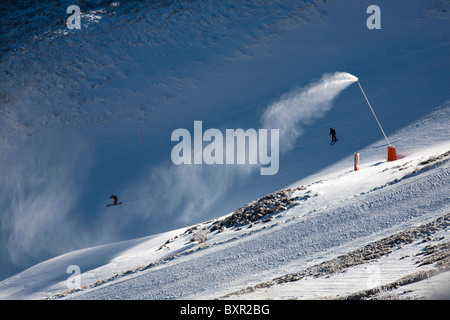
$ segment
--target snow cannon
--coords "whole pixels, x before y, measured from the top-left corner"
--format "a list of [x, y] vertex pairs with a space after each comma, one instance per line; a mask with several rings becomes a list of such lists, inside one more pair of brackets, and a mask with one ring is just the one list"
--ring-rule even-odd
[[367, 97], [360, 83], [359, 78], [357, 81], [360, 88], [368, 105], [369, 106], [376, 121], [388, 145], [388, 161], [393, 161], [397, 160], [397, 157], [396, 148], [392, 146], [391, 145], [379, 121]]
[[393, 161], [397, 160], [397, 155], [396, 148], [392, 146], [388, 146], [388, 161]]

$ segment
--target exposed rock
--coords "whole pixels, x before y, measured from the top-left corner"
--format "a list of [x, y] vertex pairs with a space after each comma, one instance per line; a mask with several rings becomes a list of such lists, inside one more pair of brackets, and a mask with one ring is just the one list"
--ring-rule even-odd
[[283, 190], [267, 195], [234, 211], [231, 215], [213, 224], [210, 229], [212, 231], [219, 230], [219, 232], [226, 228], [239, 227], [252, 223], [256, 223], [260, 221], [265, 222], [272, 220], [273, 215], [277, 214], [299, 204], [301, 200], [306, 200], [312, 196], [308, 194], [304, 194], [300, 196], [292, 196], [296, 191], [305, 190], [304, 186], [300, 187]]

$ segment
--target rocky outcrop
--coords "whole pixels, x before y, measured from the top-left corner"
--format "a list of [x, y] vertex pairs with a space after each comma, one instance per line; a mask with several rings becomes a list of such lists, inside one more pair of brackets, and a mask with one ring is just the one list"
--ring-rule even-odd
[[253, 223], [263, 222], [267, 222], [274, 218], [273, 216], [294, 206], [298, 205], [301, 201], [306, 200], [312, 196], [307, 193], [300, 195], [296, 195], [296, 191], [305, 190], [307, 189], [302, 186], [301, 187], [286, 189], [265, 196], [236, 210], [229, 216], [212, 224], [210, 230], [213, 231], [219, 230], [220, 232], [226, 228], [239, 227]]

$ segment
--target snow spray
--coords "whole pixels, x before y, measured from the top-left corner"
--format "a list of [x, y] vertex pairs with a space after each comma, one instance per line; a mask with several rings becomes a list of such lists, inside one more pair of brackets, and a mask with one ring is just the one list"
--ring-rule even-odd
[[241, 129], [226, 129], [225, 134], [216, 128], [211, 128], [203, 132], [202, 121], [194, 121], [194, 127], [193, 136], [186, 128], [179, 128], [173, 131], [171, 141], [179, 142], [172, 148], [171, 157], [173, 164], [178, 165], [205, 164], [209, 165], [236, 164], [260, 165], [260, 175], [273, 175], [277, 173], [279, 168], [279, 157], [280, 147], [284, 147], [284, 151], [291, 149], [295, 140], [301, 133], [300, 123], [305, 124], [321, 116], [331, 108], [333, 100], [347, 87], [358, 80], [355, 76], [344, 72], [337, 72], [333, 74], [325, 74], [318, 82], [310, 84], [300, 90], [292, 92], [271, 105], [264, 113], [262, 118], [263, 128], [256, 130], [251, 128], [245, 131]]
[[320, 80], [309, 84], [303, 88], [295, 90], [281, 97], [281, 99], [275, 102], [267, 108], [262, 117], [261, 121], [264, 128], [276, 128], [280, 130], [280, 152], [286, 152], [292, 149], [295, 141], [302, 133], [302, 125], [308, 124], [312, 121], [321, 117], [332, 108], [334, 99], [345, 89], [353, 83], [359, 80], [358, 78], [346, 72], [337, 72], [330, 74], [324, 74]]

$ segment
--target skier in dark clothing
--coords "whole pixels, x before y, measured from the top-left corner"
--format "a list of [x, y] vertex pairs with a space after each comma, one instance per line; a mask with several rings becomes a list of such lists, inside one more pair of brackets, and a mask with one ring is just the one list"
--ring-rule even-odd
[[334, 144], [337, 140], [336, 135], [336, 131], [332, 128], [330, 128], [330, 133], [328, 134], [332, 136], [332, 140], [330, 144], [330, 145]]
[[115, 206], [118, 202], [118, 197], [114, 195], [110, 195], [112, 196], [109, 198], [114, 200], [114, 204]]

